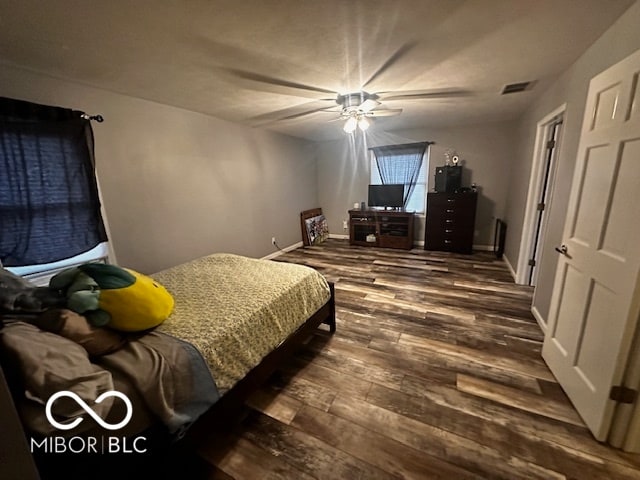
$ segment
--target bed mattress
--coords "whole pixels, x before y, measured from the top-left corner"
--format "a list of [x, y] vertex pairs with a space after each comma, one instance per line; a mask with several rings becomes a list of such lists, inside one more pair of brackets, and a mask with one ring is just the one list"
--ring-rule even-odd
[[299, 265], [249, 258], [231, 254], [213, 254], [151, 275], [173, 295], [175, 302], [174, 312], [157, 330], [193, 344], [204, 358], [209, 367], [221, 394], [228, 390], [329, 300], [331, 291], [323, 276], [311, 268]]

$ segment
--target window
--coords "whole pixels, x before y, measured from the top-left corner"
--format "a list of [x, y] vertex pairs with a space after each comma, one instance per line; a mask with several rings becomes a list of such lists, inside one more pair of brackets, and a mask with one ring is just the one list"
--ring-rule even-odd
[[107, 240], [101, 214], [94, 168], [92, 130], [89, 122], [80, 112], [4, 98], [0, 98], [0, 170], [4, 171], [0, 178], [0, 261], [7, 267], [28, 267], [26, 271], [33, 271], [35, 266], [43, 267], [91, 251]]
[[[427, 178], [429, 151], [429, 142], [411, 144], [397, 145], [371, 148], [372, 153], [370, 157], [370, 184], [386, 184], [401, 183], [405, 185], [405, 196], [408, 191], [409, 195], [405, 202], [405, 210], [424, 214], [426, 205]], [[381, 174], [381, 162], [384, 162], [382, 166], [382, 175]], [[381, 177], [386, 176], [386, 181]]]

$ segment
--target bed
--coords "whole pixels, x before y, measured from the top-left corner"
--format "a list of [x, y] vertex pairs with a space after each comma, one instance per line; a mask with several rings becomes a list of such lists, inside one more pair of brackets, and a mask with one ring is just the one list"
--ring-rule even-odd
[[[203, 355], [214, 377], [221, 396], [203, 416], [203, 421], [195, 425], [191, 433], [194, 437], [213, 426], [224, 426], [233, 419], [250, 393], [273, 373], [279, 364], [291, 355], [300, 344], [321, 324], [326, 324], [331, 334], [336, 331], [334, 286], [313, 269], [301, 265], [253, 259], [227, 254], [215, 254], [151, 275], [172, 293], [176, 302], [172, 316], [158, 327], [159, 331], [192, 342]], [[214, 337], [199, 333], [199, 307], [194, 310], [193, 305], [209, 304], [208, 312], [218, 308], [215, 314], [217, 323]], [[255, 325], [272, 325], [271, 332], [256, 338]], [[220, 349], [227, 349], [234, 362], [221, 361]], [[189, 278], [206, 287], [194, 291]], [[231, 298], [243, 298], [243, 302], [231, 301]], [[221, 344], [217, 346], [213, 338], [220, 340]], [[226, 299], [221, 304], [219, 298]]]
[[[153, 427], [160, 421], [174, 438], [182, 437], [187, 429], [193, 437], [229, 422], [242, 407], [247, 396], [273, 372], [323, 322], [332, 333], [336, 329], [334, 290], [321, 274], [309, 267], [268, 260], [260, 260], [229, 254], [214, 254], [150, 275], [174, 296], [175, 306], [170, 318], [150, 332], [127, 336], [119, 347], [97, 356], [79, 352], [84, 347], [56, 333], [43, 331], [28, 318], [13, 315], [4, 308], [4, 326], [0, 332], [3, 368], [13, 387], [13, 396], [27, 433], [38, 438], [54, 434], [49, 422], [44, 422], [43, 405], [46, 395], [54, 390], [51, 386], [41, 387], [48, 379], [64, 375], [67, 382], [55, 387], [73, 389], [74, 372], [68, 364], [54, 373], [40, 371], [70, 355], [75, 369], [86, 357], [88, 364], [77, 376], [94, 380], [110, 377], [112, 382], [85, 389], [88, 397], [95, 396], [109, 386], [130, 396], [135, 409], [128, 430], [119, 431], [118, 435], [133, 435]], [[123, 418], [114, 401], [112, 410], [103, 412], [104, 419]], [[96, 434], [89, 418], [84, 424], [83, 435]], [[69, 415], [82, 414], [76, 410]]]

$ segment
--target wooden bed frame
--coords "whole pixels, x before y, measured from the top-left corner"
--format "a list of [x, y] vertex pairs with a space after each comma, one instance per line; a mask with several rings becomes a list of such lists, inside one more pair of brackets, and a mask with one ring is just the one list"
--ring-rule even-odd
[[212, 430], [227, 429], [237, 421], [246, 401], [250, 394], [263, 384], [285, 361], [292, 356], [295, 352], [322, 323], [328, 325], [330, 333], [335, 333], [336, 329], [335, 310], [335, 290], [333, 282], [329, 282], [330, 292], [330, 299], [303, 324], [281, 344], [267, 355], [262, 361], [228, 391], [206, 412], [195, 423], [189, 430], [188, 436], [190, 440], [196, 442]]

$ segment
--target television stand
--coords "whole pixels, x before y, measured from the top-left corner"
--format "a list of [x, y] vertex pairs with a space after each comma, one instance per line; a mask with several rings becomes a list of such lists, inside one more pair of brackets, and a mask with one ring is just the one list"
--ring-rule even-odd
[[387, 248], [394, 248], [410, 250], [413, 246], [414, 240], [414, 212], [409, 212], [394, 210], [370, 210], [349, 210], [350, 232], [349, 238], [351, 245], [369, 246]]

